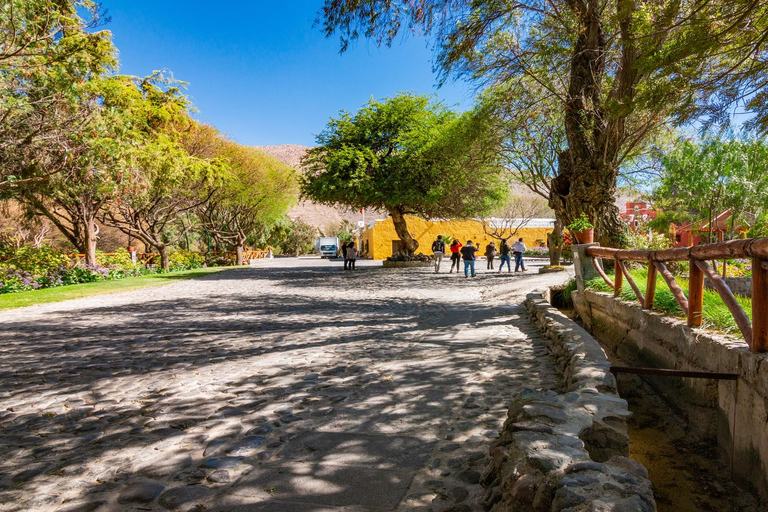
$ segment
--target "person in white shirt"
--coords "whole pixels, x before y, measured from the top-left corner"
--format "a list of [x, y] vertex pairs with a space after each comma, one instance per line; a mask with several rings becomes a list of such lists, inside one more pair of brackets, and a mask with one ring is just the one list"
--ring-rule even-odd
[[523, 254], [527, 249], [523, 242], [523, 238], [519, 238], [512, 246], [512, 250], [514, 255], [515, 263], [515, 272], [519, 272], [520, 267], [524, 273], [526, 270], [523, 259]]

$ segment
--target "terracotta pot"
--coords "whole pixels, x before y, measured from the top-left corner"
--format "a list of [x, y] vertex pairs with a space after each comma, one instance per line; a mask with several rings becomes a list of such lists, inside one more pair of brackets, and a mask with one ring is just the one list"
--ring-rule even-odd
[[594, 228], [588, 228], [581, 231], [574, 231], [573, 234], [579, 244], [593, 243], [594, 239]]

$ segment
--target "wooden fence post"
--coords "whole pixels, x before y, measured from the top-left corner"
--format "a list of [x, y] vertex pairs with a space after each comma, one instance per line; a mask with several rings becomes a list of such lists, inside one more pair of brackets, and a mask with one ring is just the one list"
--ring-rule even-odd
[[689, 262], [690, 271], [689, 274], [689, 293], [688, 300], [689, 304], [688, 319], [687, 324], [691, 327], [700, 327], [702, 324], [703, 298], [704, 286], [704, 274], [701, 269], [697, 266], [694, 259], [690, 257]]
[[614, 278], [615, 284], [614, 293], [614, 297], [619, 297], [622, 291], [623, 281], [622, 263], [617, 256], [614, 260]]
[[657, 274], [657, 270], [655, 265], [653, 261], [649, 259], [648, 262], [648, 269], [646, 289], [644, 309], [653, 310], [655, 292], [656, 286]]
[[752, 330], [753, 335], [751, 348], [753, 352], [768, 352], [768, 260], [763, 260], [757, 257], [753, 257], [752, 262]]

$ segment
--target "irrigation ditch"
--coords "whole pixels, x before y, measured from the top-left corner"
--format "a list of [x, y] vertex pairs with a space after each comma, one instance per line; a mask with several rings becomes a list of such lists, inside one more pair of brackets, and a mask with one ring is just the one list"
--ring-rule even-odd
[[[615, 372], [617, 394], [626, 401], [631, 414], [625, 422], [629, 440], [629, 457], [639, 462], [647, 469], [657, 510], [664, 512], [741, 511], [768, 510], [766, 502], [761, 502], [759, 488], [753, 482], [762, 478], [745, 478], [739, 472], [738, 450], [734, 448], [734, 440], [738, 433], [739, 427], [735, 407], [726, 416], [722, 407], [718, 407], [718, 389], [737, 386], [738, 380], [699, 378], [685, 378], [673, 375], [640, 375]], [[554, 289], [547, 294], [547, 299], [565, 318], [594, 335], [612, 367], [671, 368], [664, 364], [664, 351], [643, 340], [641, 334], [647, 334], [648, 324], [633, 325], [626, 317], [639, 318], [636, 306], [624, 305], [632, 310], [631, 314], [608, 307], [608, 301], [621, 301], [608, 296], [596, 302], [592, 293], [575, 292], [572, 303], [569, 291]], [[688, 370], [697, 369], [696, 360], [682, 365]], [[566, 324], [562, 327], [567, 336], [576, 330]], [[675, 355], [678, 360], [691, 355], [679, 350]], [[684, 327], [666, 325], [669, 333]], [[724, 439], [724, 430], [733, 431], [734, 435]], [[729, 424], [726, 430], [723, 423]]]

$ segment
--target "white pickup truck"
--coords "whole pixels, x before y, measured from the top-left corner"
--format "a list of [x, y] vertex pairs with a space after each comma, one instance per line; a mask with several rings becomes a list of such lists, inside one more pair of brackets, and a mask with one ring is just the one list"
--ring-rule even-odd
[[315, 239], [315, 252], [320, 254], [322, 258], [334, 258], [338, 256], [340, 252], [340, 245], [338, 237], [320, 237]]

